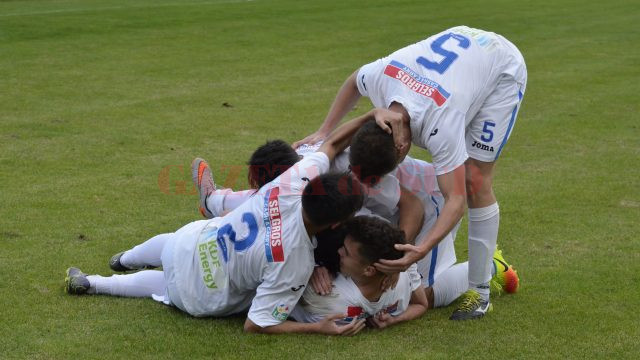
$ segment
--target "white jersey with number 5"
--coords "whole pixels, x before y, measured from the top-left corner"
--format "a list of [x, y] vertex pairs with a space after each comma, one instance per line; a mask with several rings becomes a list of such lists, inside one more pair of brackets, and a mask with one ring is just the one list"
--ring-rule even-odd
[[437, 176], [449, 172], [464, 163], [468, 156], [465, 143], [465, 129], [480, 109], [486, 99], [496, 87], [501, 77], [510, 75], [518, 84], [526, 84], [526, 69], [522, 56], [515, 46], [503, 37], [494, 33], [458, 25], [419, 42], [396, 51], [390, 55], [362, 67], [357, 74], [357, 85], [361, 94], [370, 98], [374, 106], [387, 108], [394, 102], [400, 103], [409, 113], [413, 142], [431, 153]]

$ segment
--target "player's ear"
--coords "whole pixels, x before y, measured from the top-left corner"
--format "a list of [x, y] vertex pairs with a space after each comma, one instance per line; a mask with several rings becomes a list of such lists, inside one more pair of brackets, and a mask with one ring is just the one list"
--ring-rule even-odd
[[364, 270], [364, 275], [370, 277], [375, 275], [379, 272], [378, 271], [373, 265], [368, 265]]

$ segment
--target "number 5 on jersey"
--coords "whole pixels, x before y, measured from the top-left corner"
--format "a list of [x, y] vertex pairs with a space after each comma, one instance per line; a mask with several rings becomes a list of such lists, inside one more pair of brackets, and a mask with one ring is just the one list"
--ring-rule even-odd
[[448, 33], [437, 38], [430, 46], [433, 51], [438, 54], [443, 56], [444, 58], [438, 62], [431, 61], [421, 56], [416, 59], [416, 62], [428, 69], [433, 70], [442, 75], [453, 63], [459, 56], [454, 52], [443, 49], [442, 47], [446, 41], [452, 38], [457, 40], [459, 48], [466, 49], [471, 45], [469, 39], [459, 34]]

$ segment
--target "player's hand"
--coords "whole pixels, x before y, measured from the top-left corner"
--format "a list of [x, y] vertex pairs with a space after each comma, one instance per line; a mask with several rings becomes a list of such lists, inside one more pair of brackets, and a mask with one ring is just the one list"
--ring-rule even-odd
[[302, 145], [307, 144], [312, 145], [317, 143], [326, 139], [328, 135], [328, 133], [319, 130], [314, 133], [309, 135], [301, 140], [294, 142], [292, 145], [293, 148], [296, 149]]
[[393, 136], [399, 159], [404, 159], [410, 148], [411, 142], [410, 134], [406, 129], [403, 122], [404, 118], [403, 114], [398, 112], [382, 108], [376, 108], [374, 111], [374, 115], [377, 125], [385, 131]]
[[318, 323], [318, 332], [324, 334], [329, 335], [354, 336], [366, 326], [365, 319], [360, 319], [354, 318], [349, 324], [343, 325], [338, 325], [335, 321], [346, 317], [346, 314], [335, 314], [326, 317]]
[[399, 272], [395, 272], [397, 273], [390, 274], [386, 274], [381, 284], [381, 289], [383, 292], [389, 289], [394, 289], [396, 286], [399, 280]]
[[423, 250], [416, 246], [408, 244], [395, 244], [396, 249], [404, 252], [404, 256], [402, 258], [395, 260], [389, 260], [381, 259], [373, 265], [380, 271], [388, 274], [405, 271], [414, 263], [423, 258], [426, 254]]
[[314, 291], [320, 295], [329, 295], [332, 291], [332, 278], [329, 272], [326, 267], [322, 266], [316, 266], [313, 271], [310, 281]]
[[372, 328], [383, 329], [388, 327], [396, 323], [396, 318], [385, 312], [380, 312], [380, 313], [370, 317], [367, 320], [367, 325]]

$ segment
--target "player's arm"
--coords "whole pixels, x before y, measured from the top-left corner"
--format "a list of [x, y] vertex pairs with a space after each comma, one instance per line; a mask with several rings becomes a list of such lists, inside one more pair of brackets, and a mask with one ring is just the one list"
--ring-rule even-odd
[[464, 163], [452, 171], [438, 176], [437, 177], [438, 184], [445, 199], [445, 203], [441, 213], [432, 228], [418, 246], [407, 244], [401, 244], [394, 246], [399, 250], [404, 251], [404, 255], [401, 259], [395, 260], [381, 260], [375, 264], [376, 268], [387, 273], [397, 271], [404, 271], [412, 264], [421, 259], [452, 230], [457, 223], [463, 216], [466, 204], [465, 173]]
[[337, 325], [334, 321], [345, 317], [345, 314], [334, 314], [325, 318], [319, 322], [313, 323], [304, 323], [287, 320], [279, 324], [271, 326], [261, 327], [254, 323], [247, 317], [244, 326], [245, 331], [253, 333], [275, 334], [290, 333], [313, 333], [329, 335], [334, 335], [351, 336], [356, 334], [365, 327], [365, 319], [355, 320], [345, 325]]
[[292, 144], [293, 148], [296, 148], [303, 144], [314, 144], [327, 138], [327, 137], [347, 113], [353, 108], [361, 96], [356, 83], [357, 69], [352, 75], [348, 77], [338, 92], [324, 121], [320, 128], [314, 133]]
[[423, 224], [424, 216], [424, 208], [420, 199], [414, 194], [401, 185], [400, 186], [400, 198], [398, 204], [398, 214], [399, 218], [398, 223], [398, 228], [404, 231], [407, 244], [415, 244], [415, 238], [418, 234]]
[[382, 313], [373, 317], [367, 322], [373, 327], [382, 329], [399, 323], [416, 319], [422, 316], [428, 310], [428, 301], [423, 286], [421, 286], [412, 292], [410, 302], [406, 310], [399, 315], [395, 316], [386, 313]]
[[366, 113], [345, 123], [335, 130], [330, 135], [319, 148], [318, 151], [323, 152], [328, 156], [329, 161], [333, 161], [336, 155], [345, 150], [349, 145], [353, 136], [354, 136], [358, 129], [368, 121], [376, 118], [380, 112], [379, 109], [372, 109]]

